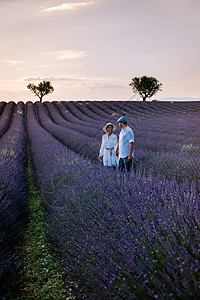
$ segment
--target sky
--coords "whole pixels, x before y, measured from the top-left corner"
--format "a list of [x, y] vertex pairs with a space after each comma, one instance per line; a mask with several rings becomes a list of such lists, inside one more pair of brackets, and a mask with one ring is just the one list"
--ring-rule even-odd
[[152, 99], [200, 99], [200, 36], [199, 32], [200, 24], [200, 0], [72, 0], [68, 1], [52, 0], [35, 1], [19, 0], [0, 0], [0, 101], [35, 101], [39, 99], [26, 88], [29, 83], [37, 84], [44, 80], [50, 80], [54, 88], [54, 92], [43, 99], [48, 101], [62, 100], [140, 100], [139, 96], [133, 93], [129, 84], [133, 77], [152, 76], [158, 79], [162, 84], [162, 89]]

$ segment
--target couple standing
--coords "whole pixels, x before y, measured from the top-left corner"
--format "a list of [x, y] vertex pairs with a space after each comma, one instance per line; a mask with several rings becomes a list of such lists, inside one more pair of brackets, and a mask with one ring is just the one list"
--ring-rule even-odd
[[127, 119], [124, 115], [117, 120], [121, 129], [119, 136], [119, 140], [117, 143], [117, 136], [113, 132], [117, 127], [111, 123], [107, 123], [102, 129], [107, 133], [102, 136], [102, 141], [99, 155], [99, 159], [103, 164], [104, 166], [113, 167], [115, 168], [117, 164], [120, 171], [127, 170], [125, 171], [130, 171], [132, 165], [132, 161], [134, 156], [134, 135], [133, 131], [127, 124]]

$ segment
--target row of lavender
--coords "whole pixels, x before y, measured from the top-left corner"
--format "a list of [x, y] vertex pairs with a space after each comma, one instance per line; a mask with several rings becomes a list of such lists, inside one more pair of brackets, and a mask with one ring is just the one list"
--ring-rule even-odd
[[[196, 128], [199, 121], [200, 107], [195, 116], [191, 108], [190, 114], [182, 114], [181, 112], [177, 112], [176, 119], [172, 116], [163, 119], [163, 113], [157, 111], [156, 117], [149, 118], [150, 114], [150, 109], [144, 111], [141, 118], [138, 117], [139, 113], [133, 109], [134, 105], [132, 103], [132, 110], [131, 108], [131, 104], [128, 105], [126, 102], [121, 104], [123, 108], [123, 110], [117, 110], [117, 106], [118, 102], [110, 104], [110, 102], [106, 102], [113, 106], [113, 110], [115, 114], [116, 111], [119, 117], [123, 112], [126, 108], [126, 115], [128, 115], [129, 122], [133, 126], [136, 133], [139, 138], [139, 148], [143, 147], [148, 148], [144, 143], [150, 140], [154, 141], [155, 133], [157, 138], [156, 140], [158, 141], [166, 139], [166, 134], [170, 144], [176, 134], [181, 142], [185, 141], [185, 133], [189, 133], [189, 137], [193, 133]], [[96, 102], [85, 104], [81, 103], [79, 104], [75, 102], [71, 103], [65, 102], [65, 107], [72, 109], [74, 105], [79, 111], [79, 115], [76, 110], [76, 116], [81, 118], [86, 114], [92, 118], [93, 116], [93, 124], [95, 120], [95, 114], [96, 116], [100, 115], [102, 110], [104, 109], [104, 121], [110, 119], [115, 123], [117, 119], [117, 116], [113, 117], [111, 110], [107, 111], [105, 118], [105, 109], [106, 105], [101, 103]], [[171, 149], [169, 146], [164, 148], [160, 142], [159, 147], [167, 151]], [[145, 138], [141, 146], [141, 136], [144, 136]], [[97, 103], [101, 106], [101, 110], [96, 108]], [[175, 147], [181, 149], [181, 143], [180, 146], [178, 145]], [[91, 112], [91, 107], [93, 107], [93, 112]], [[165, 104], [161, 105], [164, 109]], [[192, 105], [195, 107], [195, 103]], [[150, 146], [153, 147], [152, 143]], [[188, 141], [188, 135], [187, 138]]]
[[0, 140], [0, 298], [5, 299], [17, 288], [22, 270], [22, 261], [18, 254], [17, 250], [28, 220], [29, 210], [27, 195], [28, 184], [27, 175], [27, 165], [26, 140], [24, 122], [24, 103], [20, 102], [16, 105], [12, 101], [6, 105], [6, 107], [1, 116], [0, 123], [1, 124], [0, 131], [4, 133]]
[[[146, 118], [155, 107], [151, 107], [149, 102], [142, 118], [133, 118], [132, 113], [135, 113], [135, 106], [144, 109], [145, 105], [138, 104], [136, 105], [124, 102], [117, 102], [113, 103], [107, 102], [102, 103], [96, 102], [85, 102], [87, 103], [77, 102], [64, 103], [59, 102], [54, 104], [46, 102], [44, 107], [42, 104], [36, 103], [39, 111], [39, 116], [44, 127], [51, 132], [66, 145], [75, 151], [94, 160], [97, 160], [100, 144], [102, 132], [102, 124], [111, 119], [116, 122], [116, 116], [111, 115], [118, 110], [118, 117], [123, 110], [129, 111], [129, 118], [130, 124], [134, 129], [136, 137], [135, 157], [135, 166], [145, 169], [153, 168], [157, 174], [164, 173], [167, 178], [175, 177], [180, 181], [185, 179], [199, 181], [200, 174], [199, 165], [199, 159], [200, 147], [199, 138], [200, 134], [199, 129], [199, 103], [192, 103], [189, 108], [184, 104], [178, 112], [179, 114], [176, 119], [169, 117], [167, 119], [157, 118]], [[1, 117], [1, 124], [4, 120], [4, 126], [0, 126], [4, 131], [12, 114], [12, 109], [13, 103], [8, 103]], [[173, 103], [173, 108], [168, 112], [176, 111], [178, 105]], [[163, 107], [163, 112], [165, 106], [169, 106], [169, 104], [161, 104], [159, 108]], [[181, 111], [190, 113], [188, 115], [181, 114]], [[50, 120], [45, 111], [45, 107], [47, 108]], [[101, 121], [94, 120], [95, 117], [101, 119]], [[155, 104], [157, 109], [158, 103]], [[56, 123], [55, 125], [52, 120]]]
[[[182, 116], [179, 112], [179, 117], [175, 118], [169, 117], [164, 120], [160, 117], [148, 119], [149, 118], [142, 118], [135, 119], [129, 111], [129, 124], [134, 130], [136, 139], [135, 148], [135, 159], [134, 163], [136, 168], [147, 171], [152, 168], [156, 174], [162, 173], [169, 179], [174, 177], [180, 182], [186, 179], [193, 181], [200, 182], [200, 144], [199, 140], [200, 132], [200, 127], [196, 125], [199, 123], [199, 114], [193, 116], [192, 112], [187, 116]], [[69, 148], [78, 153], [95, 161], [97, 161], [101, 140], [102, 132], [102, 126], [108, 121], [116, 122], [116, 118], [111, 115], [109, 109], [106, 113], [106, 105], [104, 105], [104, 111], [102, 110], [103, 104], [101, 104], [102, 118], [105, 117], [100, 121], [91, 118], [95, 116], [94, 107], [96, 107], [96, 116], [100, 116], [100, 104], [98, 108], [95, 104], [88, 103], [93, 105], [93, 112], [89, 114], [89, 110], [84, 104], [80, 105], [82, 110], [77, 109], [78, 104], [72, 103], [52, 103], [46, 102], [42, 104], [38, 102], [34, 105], [38, 113], [38, 117], [43, 127], [51, 133], [64, 144]], [[117, 136], [119, 133], [119, 128], [116, 132]]]
[[10, 121], [13, 115], [14, 110], [15, 106], [15, 103], [11, 101], [7, 104], [3, 103], [5, 102], [0, 102], [1, 103], [0, 110], [0, 137], [7, 131], [10, 124]]
[[[75, 118], [74, 123], [81, 123], [82, 126], [78, 128], [76, 126], [72, 127], [72, 120], [68, 121], [67, 127], [71, 126], [71, 131], [65, 131], [61, 136], [62, 137], [61, 141], [65, 143], [69, 146], [76, 151], [77, 151], [77, 147], [80, 143], [84, 142], [85, 147], [84, 149], [82, 145], [81, 153], [85, 155], [85, 156], [89, 156], [91, 155], [89, 151], [88, 150], [88, 145], [90, 145], [90, 152], [92, 150], [91, 149], [95, 149], [95, 145], [97, 145], [97, 144], [94, 139], [95, 137], [97, 142], [98, 140], [98, 146], [96, 148], [96, 154], [93, 156], [95, 160], [97, 157], [98, 149], [100, 140], [102, 124], [103, 120], [96, 121], [94, 118], [94, 114], [90, 115], [86, 109], [85, 108], [82, 110], [85, 112], [81, 114], [81, 118], [86, 119], [88, 120], [86, 121], [85, 121]], [[53, 132], [56, 138], [56, 136], [60, 139], [60, 134], [65, 124], [62, 122], [67, 120], [61, 118], [61, 115], [67, 115], [69, 119], [69, 111], [68, 109], [66, 112], [66, 109], [61, 111], [60, 106], [62, 106], [60, 102], [59, 106], [58, 108], [58, 103], [55, 103], [57, 108], [60, 109], [56, 111], [56, 112], [60, 111], [60, 115], [57, 114], [57, 118], [56, 123], [58, 122], [62, 123], [60, 127], [55, 126], [52, 121], [48, 118], [49, 120], [47, 122], [46, 112], [44, 112], [44, 107], [40, 109], [41, 105], [36, 104], [36, 107], [38, 107], [38, 115], [41, 121], [41, 110], [43, 115], [43, 116], [43, 126], [47, 126], [47, 125], [44, 125], [48, 123], [47, 129], [51, 132], [52, 132], [52, 127], [54, 127], [54, 132]], [[170, 171], [173, 166], [177, 171], [177, 160], [178, 159], [174, 158], [173, 164], [172, 161], [168, 160], [168, 168], [165, 164], [165, 167], [166, 171]], [[194, 159], [191, 164], [187, 166], [189, 170], [191, 169], [194, 175], [195, 176], [196, 176], [195, 172], [193, 168], [193, 164], [195, 161], [197, 168], [197, 172], [199, 167], [198, 163], [199, 162]], [[53, 116], [51, 107], [48, 103], [44, 103], [50, 116], [55, 119], [55, 110], [54, 113], [54, 117]], [[102, 115], [104, 115], [105, 119], [104, 119], [106, 122], [106, 117], [107, 115], [107, 119], [109, 115], [113, 116], [113, 112], [112, 111], [108, 113], [105, 109], [106, 105], [104, 105], [104, 111]], [[75, 108], [78, 104], [76, 102], [76, 106], [72, 103], [67, 105], [70, 106], [70, 111], [75, 110], [77, 115], [77, 113], [81, 110], [76, 110]], [[91, 136], [94, 135], [92, 140], [87, 140], [86, 136], [88, 131], [88, 128], [92, 128], [90, 132]], [[147, 129], [147, 123], [145, 123], [145, 121], [146, 119], [142, 117], [142, 122], [139, 117], [138, 119], [139, 125], [145, 125]], [[101, 115], [98, 106], [98, 111], [95, 107], [97, 106], [95, 102], [95, 106], [93, 103], [93, 113], [95, 113], [95, 111]], [[9, 119], [12, 115], [12, 113], [9, 113], [9, 117], [6, 122], [2, 122], [7, 125], [3, 127], [8, 129], [8, 121]], [[191, 135], [195, 133], [192, 137], [193, 140], [195, 138], [195, 134], [198, 134], [198, 130], [194, 130], [196, 131], [191, 131], [190, 134]], [[186, 155], [182, 155], [182, 159], [180, 161], [180, 167], [182, 167], [183, 158], [184, 160]], [[83, 132], [84, 131], [82, 135], [78, 134], [77, 133], [80, 129], [81, 127]], [[185, 173], [181, 174], [182, 178], [186, 177], [184, 175], [188, 173], [186, 168]], [[163, 155], [160, 159], [162, 163], [165, 158], [166, 155]], [[167, 131], [168, 130], [169, 130], [169, 126], [168, 126], [166, 131], [165, 127], [165, 132], [163, 132], [163, 137]], [[170, 123], [170, 126], [171, 124], [170, 130], [173, 129], [174, 124]], [[8, 104], [5, 106], [4, 104], [4, 112], [6, 107], [7, 107], [12, 104]], [[189, 151], [192, 149], [185, 147], [187, 148], [183, 151], [187, 152], [185, 150]], [[157, 158], [155, 159], [155, 153], [153, 153], [154, 155], [153, 159], [156, 161], [153, 162], [157, 161]], [[116, 116], [114, 116], [112, 121], [116, 120]], [[184, 123], [182, 123], [180, 127], [180, 130], [182, 126], [183, 128]], [[145, 165], [147, 166], [147, 161], [144, 160]], [[102, 105], [98, 105], [100, 106], [103, 112]], [[161, 137], [156, 136], [159, 140]], [[131, 121], [131, 113], [129, 116]], [[133, 123], [133, 125], [137, 125], [137, 123]], [[118, 114], [119, 116], [121, 111], [120, 110]], [[73, 114], [70, 115], [71, 119], [73, 115]], [[188, 127], [187, 130], [183, 131], [187, 133]], [[186, 142], [188, 137], [186, 135]], [[161, 129], [157, 129], [157, 133], [159, 130]], [[87, 113], [89, 115], [86, 115], [86, 111]], [[74, 130], [76, 127], [76, 132]], [[137, 133], [141, 134], [141, 130], [140, 133], [139, 132]], [[188, 124], [191, 125], [191, 122]], [[95, 130], [95, 135], [94, 132], [94, 128]], [[183, 121], [181, 118], [181, 122]], [[155, 128], [152, 128], [155, 130], [156, 126]], [[180, 135], [181, 131], [179, 131]], [[189, 178], [191, 179], [191, 175]], [[156, 121], [155, 118], [154, 121]], [[195, 119], [195, 114], [194, 117]], [[5, 128], [4, 131], [5, 133]], [[79, 148], [78, 151], [79, 153]]]
[[[115, 104], [126, 110], [131, 125], [134, 129], [136, 137], [136, 162], [143, 165], [146, 169], [153, 168], [157, 174], [162, 173], [169, 179], [175, 177], [180, 181], [187, 179], [191, 181], [194, 180], [199, 184], [200, 180], [200, 126], [199, 127], [200, 119], [200, 102], [176, 103], [167, 103], [163, 102], [149, 103], [130, 103], [119, 102]], [[143, 111], [142, 117], [138, 118], [137, 106], [140, 106]], [[111, 107], [111, 105], [115, 103], [107, 102], [103, 104], [100, 103], [102, 109], [102, 105]], [[154, 110], [155, 116], [150, 114], [150, 109]]]
[[[131, 173], [129, 177], [123, 174], [105, 169], [68, 149], [55, 138], [57, 134], [56, 129], [62, 131], [59, 125], [53, 127], [52, 122], [41, 118], [40, 112], [41, 106], [37, 105], [41, 126], [38, 122], [33, 104], [27, 103], [27, 125], [36, 177], [42, 194], [42, 199], [47, 215], [47, 234], [53, 251], [57, 253], [69, 284], [71, 284], [75, 295], [80, 299], [148, 299], [152, 298], [177, 299], [198, 298], [200, 282], [199, 271], [199, 231], [200, 227], [199, 210], [199, 196], [196, 191], [195, 185], [190, 185], [186, 182], [179, 186], [175, 179], [170, 182], [160, 176], [155, 177], [150, 171], [147, 177], [142, 176], [138, 173]], [[76, 138], [76, 131], [64, 131], [70, 140], [72, 133]], [[42, 126], [49, 126], [49, 130], [53, 133], [54, 137], [46, 130]]]

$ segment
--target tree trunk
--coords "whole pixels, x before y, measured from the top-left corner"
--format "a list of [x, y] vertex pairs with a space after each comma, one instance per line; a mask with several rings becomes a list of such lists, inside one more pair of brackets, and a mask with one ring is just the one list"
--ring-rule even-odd
[[42, 99], [43, 97], [44, 96], [40, 97], [40, 101], [42, 104]]

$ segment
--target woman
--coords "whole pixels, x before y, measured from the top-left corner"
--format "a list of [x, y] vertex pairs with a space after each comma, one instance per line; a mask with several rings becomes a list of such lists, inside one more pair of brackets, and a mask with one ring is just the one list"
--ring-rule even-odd
[[115, 152], [117, 144], [117, 136], [112, 132], [116, 130], [116, 126], [111, 123], [107, 123], [103, 128], [103, 130], [107, 133], [102, 136], [102, 141], [99, 155], [99, 159], [102, 163], [103, 160], [103, 164], [104, 166], [113, 167], [115, 168], [117, 164], [117, 158]]

